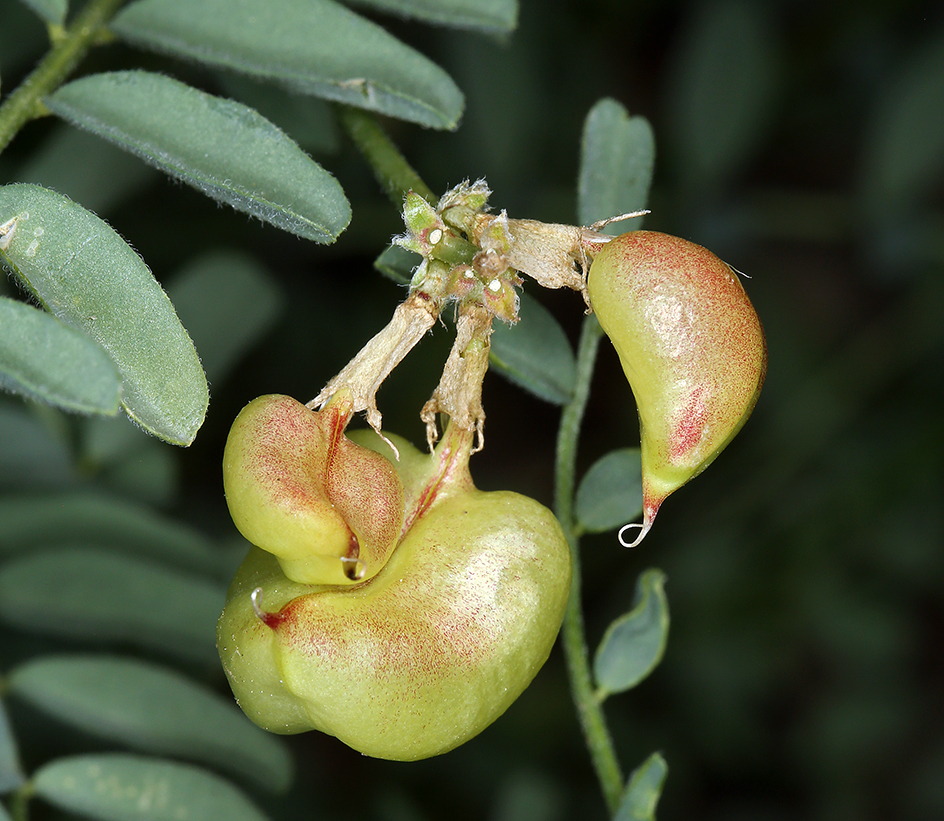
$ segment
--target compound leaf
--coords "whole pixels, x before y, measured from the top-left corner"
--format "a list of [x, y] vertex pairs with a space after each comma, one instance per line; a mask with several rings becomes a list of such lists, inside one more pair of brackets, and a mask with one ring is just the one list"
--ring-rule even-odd
[[54, 635], [100, 642], [128, 642], [169, 652], [181, 657], [217, 665], [218, 659], [213, 641], [216, 622], [225, 600], [224, 586], [198, 576], [92, 546], [76, 545], [40, 551], [8, 561], [0, 567], [0, 619], [23, 629]]
[[24, 303], [0, 296], [0, 386], [22, 395], [77, 412], [115, 414], [120, 406], [121, 381], [115, 364], [103, 348], [83, 333], [44, 312]]
[[[644, 209], [647, 203], [653, 172], [655, 157], [655, 142], [653, 132], [648, 120], [640, 116], [631, 116], [621, 104], [605, 97], [596, 103], [586, 118], [583, 132], [578, 190], [578, 210], [581, 224], [588, 225], [606, 218]], [[641, 217], [629, 222], [610, 223], [603, 231], [616, 234], [641, 227]]]
[[268, 791], [288, 788], [292, 775], [292, 760], [281, 740], [250, 723], [230, 697], [226, 698], [176, 672], [149, 662], [104, 655], [67, 655], [36, 658], [10, 671], [7, 679], [9, 690], [23, 700], [66, 723], [145, 753], [178, 756], [214, 766], [241, 778], [249, 778]]
[[177, 520], [159, 514], [150, 507], [89, 490], [79, 490], [45, 494], [27, 494], [7, 495], [0, 499], [0, 557], [7, 553], [79, 542], [121, 550], [129, 554], [190, 570], [212, 573], [220, 567], [222, 558], [202, 534]]
[[120, 37], [133, 44], [279, 82], [301, 92], [367, 109], [434, 128], [455, 129], [465, 105], [461, 91], [441, 68], [370, 21], [331, 0], [267, 0], [263, 15], [256, 0], [140, 0], [124, 8], [112, 21], [111, 29]]
[[668, 771], [667, 763], [659, 753], [654, 753], [632, 773], [613, 821], [655, 821], [655, 812]]
[[201, 768], [160, 759], [124, 754], [79, 755], [55, 760], [41, 767], [35, 774], [33, 782], [36, 794], [61, 809], [102, 821], [203, 821], [265, 821], [266, 817], [244, 794], [229, 782]]
[[321, 243], [332, 243], [350, 222], [350, 207], [338, 181], [308, 156], [288, 135], [253, 109], [234, 101], [214, 96], [165, 76], [145, 71], [120, 71], [90, 75], [67, 84], [44, 100], [52, 112], [143, 158], [146, 162], [200, 190], [208, 196], [290, 232]]
[[668, 606], [664, 591], [665, 575], [661, 570], [651, 569], [640, 574], [633, 609], [610, 624], [599, 646], [594, 659], [594, 674], [601, 696], [622, 692], [636, 686], [658, 665], [664, 654], [668, 636], [669, 620]]
[[634, 520], [643, 511], [640, 448], [627, 448], [613, 451], [602, 457], [591, 466], [580, 483], [575, 502], [575, 512], [580, 523], [587, 532], [603, 532]]
[[109, 225], [79, 205], [47, 188], [28, 184], [13, 184], [0, 187], [0, 258], [55, 317], [95, 340], [114, 360], [122, 380], [122, 404], [130, 417], [147, 430], [174, 444], [189, 445], [202, 425], [208, 404], [208, 386], [199, 358], [169, 299], [139, 256]]

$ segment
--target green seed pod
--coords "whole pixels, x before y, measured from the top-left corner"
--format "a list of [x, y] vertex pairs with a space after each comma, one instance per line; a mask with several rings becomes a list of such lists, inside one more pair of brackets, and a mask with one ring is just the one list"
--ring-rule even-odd
[[396, 760], [415, 760], [446, 752], [474, 736], [500, 716], [528, 685], [547, 658], [560, 626], [570, 589], [570, 551], [554, 515], [532, 499], [510, 492], [483, 492], [476, 489], [467, 470], [468, 448], [456, 449], [448, 431], [434, 454], [422, 454], [401, 438], [389, 436], [400, 453], [396, 463], [388, 445], [371, 431], [351, 435], [397, 469], [406, 491], [402, 534], [388, 561], [373, 578], [352, 586], [305, 585], [288, 579], [276, 558], [253, 548], [234, 579], [218, 627], [218, 645], [223, 665], [240, 706], [254, 722], [275, 733], [295, 733], [317, 728], [367, 755]]
[[626, 546], [637, 545], [648, 532], [664, 499], [708, 466], [737, 433], [755, 406], [766, 374], [767, 350], [762, 326], [735, 272], [707, 249], [676, 237], [651, 231], [636, 231], [623, 234], [604, 245], [592, 262], [587, 283], [590, 303], [604, 331], [615, 346], [637, 402], [640, 424], [644, 506], [643, 521], [637, 538]]
[[289, 396], [271, 395], [257, 398], [241, 411], [231, 429], [224, 452], [223, 480], [228, 507], [238, 529], [253, 544], [277, 556], [283, 572], [289, 579], [306, 584], [351, 584], [375, 575], [385, 563], [399, 536], [403, 512], [403, 487], [388, 459], [347, 439], [344, 432], [353, 410], [348, 394], [340, 393], [319, 412], [312, 411]]

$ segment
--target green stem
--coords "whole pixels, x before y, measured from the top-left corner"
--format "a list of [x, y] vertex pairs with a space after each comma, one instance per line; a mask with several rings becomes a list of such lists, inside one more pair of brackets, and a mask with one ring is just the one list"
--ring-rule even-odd
[[12, 821], [28, 821], [29, 817], [29, 806], [33, 791], [32, 783], [28, 782], [11, 794], [9, 802], [9, 813]]
[[398, 210], [402, 208], [404, 198], [411, 189], [435, 206], [438, 199], [408, 162], [377, 121], [373, 115], [363, 110], [348, 106], [339, 105], [337, 109], [341, 123], [357, 147], [370, 164], [379, 183]]
[[124, 0], [89, 0], [78, 16], [30, 75], [25, 79], [0, 107], [0, 153], [18, 132], [30, 120], [46, 113], [41, 100], [60, 85], [89, 50], [104, 35], [106, 22], [113, 16]]
[[595, 695], [590, 669], [589, 654], [584, 625], [581, 598], [581, 573], [578, 530], [574, 519], [573, 504], [575, 493], [576, 458], [580, 429], [589, 393], [590, 382], [602, 333], [599, 323], [592, 314], [583, 321], [577, 356], [577, 373], [573, 400], [564, 407], [558, 433], [555, 472], [555, 511], [572, 551], [573, 569], [571, 591], [562, 629], [562, 640], [574, 701], [585, 739], [610, 814], [617, 810], [623, 789], [623, 777], [611, 736], [600, 704]]

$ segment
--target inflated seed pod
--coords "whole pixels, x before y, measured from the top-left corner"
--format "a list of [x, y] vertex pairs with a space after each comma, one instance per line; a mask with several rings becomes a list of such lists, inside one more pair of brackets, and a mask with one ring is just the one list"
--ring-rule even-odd
[[[528, 685], [547, 658], [559, 629], [570, 590], [570, 550], [552, 513], [534, 500], [509, 491], [481, 492], [474, 487], [466, 466], [468, 453], [443, 467], [448, 449], [424, 455], [398, 437], [390, 436], [400, 454], [394, 464], [406, 491], [404, 532], [386, 564], [369, 580], [350, 586], [305, 585], [289, 579], [274, 556], [253, 548], [234, 578], [216, 636], [224, 668], [239, 705], [254, 722], [275, 733], [296, 733], [317, 728], [368, 756], [412, 761], [446, 752], [474, 736], [500, 716]], [[389, 445], [372, 432], [354, 436], [381, 458], [394, 456]]]
[[644, 506], [643, 521], [636, 538], [626, 546], [637, 545], [648, 532], [664, 499], [708, 466], [737, 433], [755, 406], [766, 374], [767, 350], [762, 325], [735, 271], [707, 249], [677, 237], [650, 231], [633, 231], [612, 239], [593, 259], [587, 282], [590, 303], [601, 325], [615, 347], [637, 402], [640, 426]]
[[384, 457], [351, 441], [344, 433], [353, 412], [349, 397], [339, 393], [320, 411], [313, 411], [289, 396], [279, 395], [262, 396], [249, 403], [234, 420], [224, 451], [223, 477], [226, 500], [234, 523], [249, 542], [275, 555], [287, 578], [306, 584], [352, 584], [375, 575], [386, 562], [399, 537], [403, 514], [403, 488], [392, 465]]

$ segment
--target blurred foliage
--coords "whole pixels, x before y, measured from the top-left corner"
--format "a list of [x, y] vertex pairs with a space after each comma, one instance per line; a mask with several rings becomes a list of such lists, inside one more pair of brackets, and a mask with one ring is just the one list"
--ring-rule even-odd
[[[711, 470], [667, 502], [657, 527], [638, 550], [624, 551], [612, 532], [584, 538], [586, 615], [592, 645], [631, 603], [638, 573], [656, 562], [666, 573], [673, 633], [662, 665], [640, 687], [605, 704], [622, 758], [632, 768], [659, 749], [671, 768], [658, 811], [663, 819], [927, 819], [944, 816], [944, 444], [941, 430], [944, 275], [944, 9], [929, 0], [815, 3], [804, 0], [556, 4], [522, 0], [517, 32], [503, 39], [383, 19], [390, 30], [443, 66], [467, 96], [463, 122], [455, 134], [390, 121], [390, 134], [436, 191], [465, 178], [488, 177], [494, 204], [515, 216], [573, 222], [580, 128], [589, 106], [606, 94], [652, 122], [657, 147], [656, 178], [647, 225], [705, 244], [739, 270], [766, 328], [771, 359], [768, 380], [753, 419]], [[212, 378], [208, 419], [191, 449], [176, 452], [118, 420], [106, 426], [0, 396], [0, 490], [5, 496], [82, 490], [109, 492], [212, 541], [216, 562], [200, 571], [203, 584], [221, 590], [241, 548], [222, 499], [219, 462], [228, 426], [245, 401], [268, 391], [309, 399], [385, 321], [403, 292], [371, 267], [401, 223], [348, 142], [304, 134], [297, 98], [286, 96], [267, 114], [313, 153], [337, 150], [330, 163], [352, 203], [352, 225], [332, 247], [316, 246], [227, 210], [145, 168], [126, 172], [127, 158], [49, 118], [28, 125], [0, 158], [0, 179], [41, 183], [83, 201], [130, 240], [170, 291], [176, 271], [207, 250], [223, 247], [266, 267], [281, 296], [266, 297], [279, 319], [252, 328], [252, 347], [218, 352], [230, 369]], [[282, 798], [245, 787], [272, 818], [501, 819], [540, 821], [605, 817], [576, 723], [561, 659], [557, 652], [529, 690], [492, 728], [450, 755], [409, 765], [369, 760], [316, 733], [288, 739], [301, 775]], [[512, 489], [550, 502], [554, 431], [560, 411], [493, 375], [486, 382], [487, 446], [471, 465], [481, 487]], [[586, 469], [612, 448], [636, 445], [633, 402], [613, 351], [603, 346], [580, 459]], [[438, 330], [398, 369], [379, 397], [388, 428], [422, 441], [418, 412], [438, 378], [449, 336]], [[26, 773], [56, 753], [112, 749], [11, 696], [6, 703]], [[46, 48], [43, 25], [26, 7], [6, 3], [0, 35], [0, 70], [6, 94]], [[82, 70], [110, 70], [141, 64], [223, 94], [228, 82], [166, 57], [134, 55], [116, 44], [92, 53]], [[0, 672], [47, 651], [102, 650], [32, 630], [21, 619], [0, 625]], [[576, 295], [528, 290], [573, 333], [584, 309]], [[194, 656], [190, 674], [225, 694], [223, 675]], [[165, 660], [159, 645], [124, 648], [141, 658]], [[236, 302], [229, 325], [242, 323]]]

